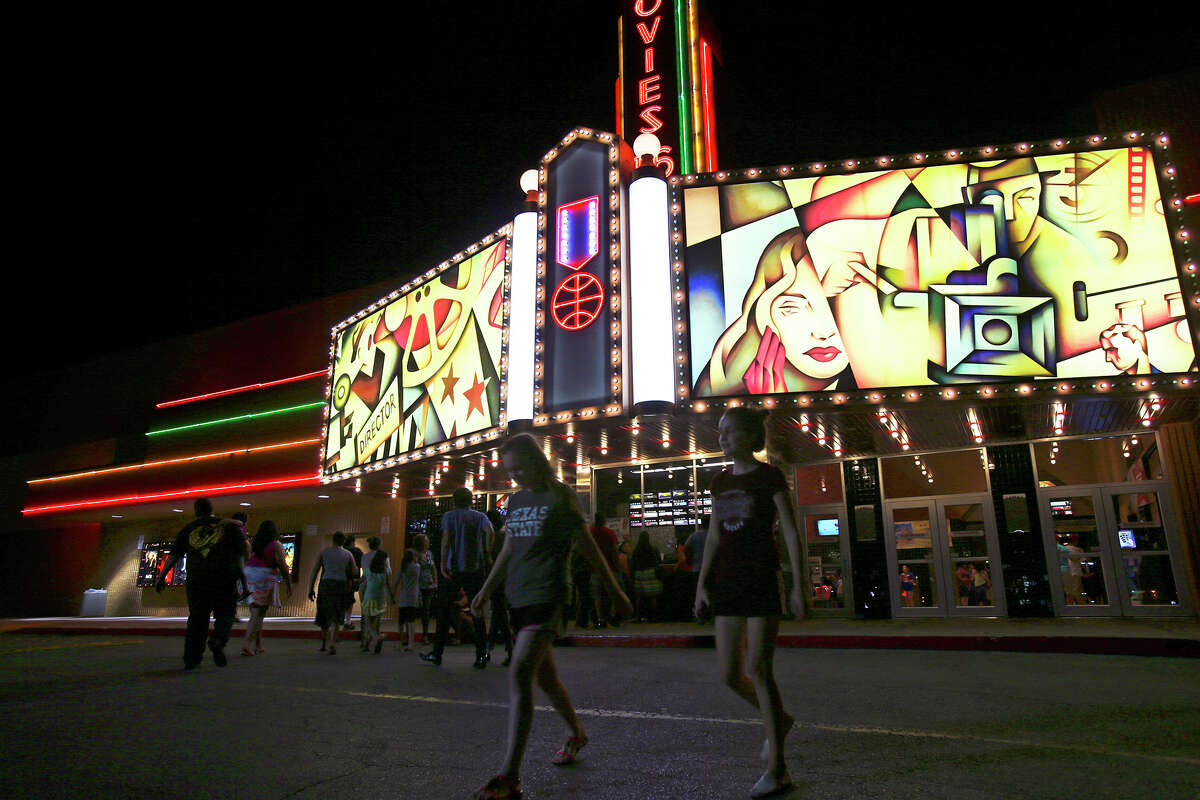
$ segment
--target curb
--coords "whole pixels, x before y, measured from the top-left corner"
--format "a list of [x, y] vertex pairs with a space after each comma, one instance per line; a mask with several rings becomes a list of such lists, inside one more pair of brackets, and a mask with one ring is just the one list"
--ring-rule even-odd
[[[922, 650], [1112, 655], [1186, 658], [1200, 658], [1200, 641], [1180, 638], [1061, 636], [948, 636], [926, 635], [901, 636], [893, 635], [809, 635], [781, 634], [777, 640], [777, 647], [796, 648]], [[555, 645], [565, 647], [609, 647], [714, 649], [715, 637], [710, 634], [567, 634], [556, 639]], [[88, 628], [73, 626], [27, 626], [10, 628], [7, 633], [52, 635], [183, 636], [184, 628], [134, 625]], [[263, 630], [263, 637], [279, 639], [319, 639], [320, 630]], [[355, 630], [340, 632], [340, 640], [356, 641], [359, 633]], [[396, 632], [385, 632], [382, 637], [389, 642], [400, 638]], [[244, 634], [245, 628], [235, 626], [230, 635]], [[418, 637], [414, 643], [425, 643]]]

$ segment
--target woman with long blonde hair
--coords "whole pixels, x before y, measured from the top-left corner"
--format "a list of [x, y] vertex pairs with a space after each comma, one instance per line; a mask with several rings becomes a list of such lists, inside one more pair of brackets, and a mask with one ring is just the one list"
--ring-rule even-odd
[[857, 386], [829, 299], [826, 289], [810, 255], [804, 235], [798, 227], [777, 235], [765, 248], [742, 304], [742, 314], [718, 339], [710, 362], [697, 382], [696, 396], [737, 395], [853, 388]]

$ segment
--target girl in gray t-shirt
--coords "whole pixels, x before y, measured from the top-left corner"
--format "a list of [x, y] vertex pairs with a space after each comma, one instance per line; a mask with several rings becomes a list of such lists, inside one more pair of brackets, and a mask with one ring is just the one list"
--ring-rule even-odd
[[587, 532], [575, 493], [557, 479], [536, 440], [530, 434], [518, 434], [500, 448], [503, 466], [522, 489], [510, 497], [503, 545], [491, 571], [472, 603], [473, 613], [481, 614], [487, 599], [505, 574], [512, 626], [517, 636], [513, 654], [514, 680], [510, 690], [510, 714], [516, 715], [503, 768], [473, 796], [481, 800], [512, 796], [520, 792], [519, 772], [532, 721], [532, 685], [535, 677], [569, 727], [568, 739], [552, 760], [557, 766], [575, 763], [578, 751], [589, 741], [558, 676], [551, 650], [567, 589], [567, 557], [573, 543], [607, 585], [619, 613], [626, 615], [633, 609], [591, 535]]

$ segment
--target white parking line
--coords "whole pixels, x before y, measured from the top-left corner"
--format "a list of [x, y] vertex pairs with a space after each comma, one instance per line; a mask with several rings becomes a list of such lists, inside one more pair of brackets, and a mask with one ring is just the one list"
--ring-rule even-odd
[[[820, 724], [797, 721], [794, 727], [827, 732], [846, 733], [984, 743], [1065, 751], [1096, 756], [1200, 765], [1200, 758], [1162, 755], [1131, 751], [1117, 751], [1080, 745], [1039, 742], [1023, 739], [966, 735], [931, 731], [865, 726]], [[626, 719], [751, 726], [762, 726], [762, 719], [712, 717], [610, 709], [576, 708], [576, 713], [581, 716]], [[334, 693], [357, 697], [425, 703], [504, 709], [509, 708], [506, 702], [467, 700], [439, 697], [313, 688], [296, 687], [288, 690], [321, 693]], [[554, 712], [552, 706], [535, 706], [535, 711]]]

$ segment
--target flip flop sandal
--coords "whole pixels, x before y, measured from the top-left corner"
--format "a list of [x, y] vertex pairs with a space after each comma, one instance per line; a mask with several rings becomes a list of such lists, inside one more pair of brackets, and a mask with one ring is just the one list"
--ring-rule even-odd
[[498, 774], [472, 795], [473, 800], [518, 800], [523, 796], [519, 781], [513, 780], [502, 774]]
[[[795, 718], [785, 712], [785, 725], [784, 738], [780, 744], [781, 750], [787, 736], [791, 731], [795, 724]], [[764, 739], [764, 743], [760, 752], [760, 759], [766, 761], [769, 757], [769, 739]]]
[[551, 761], [555, 765], [564, 766], [576, 763], [578, 760], [577, 756], [579, 752], [589, 741], [587, 738], [572, 737], [568, 738], [562, 749], [557, 752], [555, 758]]
[[255, 653], [243, 647], [240, 652], [242, 656], [249, 656], [251, 657], [255, 655]]

